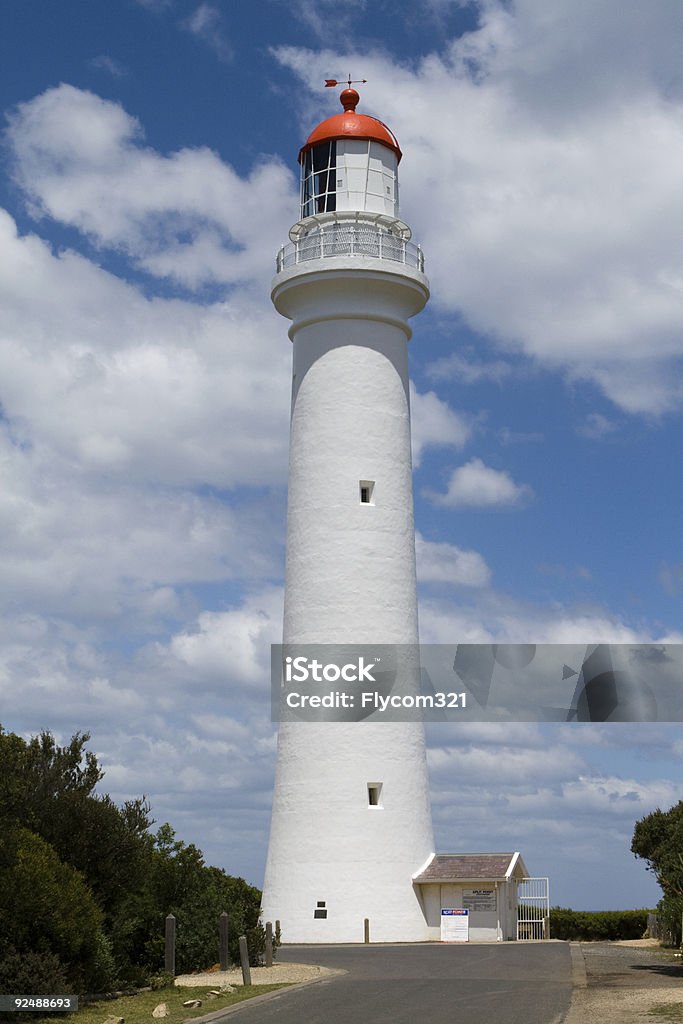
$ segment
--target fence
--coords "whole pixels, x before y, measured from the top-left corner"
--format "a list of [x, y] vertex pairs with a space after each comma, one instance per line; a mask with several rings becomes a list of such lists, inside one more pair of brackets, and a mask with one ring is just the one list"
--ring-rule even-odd
[[424, 255], [420, 246], [404, 239], [379, 226], [370, 224], [340, 224], [336, 223], [316, 228], [296, 241], [282, 247], [277, 256], [276, 265], [278, 273], [304, 262], [338, 256], [364, 256], [401, 263], [424, 273]]

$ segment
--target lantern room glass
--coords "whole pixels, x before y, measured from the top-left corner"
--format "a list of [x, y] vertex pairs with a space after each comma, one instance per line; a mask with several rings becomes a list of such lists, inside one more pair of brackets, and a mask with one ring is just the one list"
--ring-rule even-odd
[[304, 154], [302, 166], [301, 209], [302, 217], [312, 216], [317, 213], [332, 212], [336, 210], [336, 160], [337, 148], [336, 141], [332, 140], [314, 146]]

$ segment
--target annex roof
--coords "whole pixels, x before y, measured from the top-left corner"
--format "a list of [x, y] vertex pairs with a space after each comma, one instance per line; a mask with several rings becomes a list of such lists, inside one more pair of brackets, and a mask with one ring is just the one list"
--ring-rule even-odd
[[429, 862], [413, 879], [416, 884], [454, 882], [474, 880], [495, 880], [504, 881], [515, 875], [521, 878], [527, 874], [526, 868], [519, 852], [509, 853], [435, 854]]

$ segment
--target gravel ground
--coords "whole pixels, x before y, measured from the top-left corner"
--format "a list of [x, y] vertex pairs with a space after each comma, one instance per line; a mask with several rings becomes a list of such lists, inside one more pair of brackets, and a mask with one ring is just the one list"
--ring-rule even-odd
[[[572, 943], [575, 988], [570, 1009], [564, 1024], [653, 1024], [657, 1021], [683, 1022], [683, 968], [681, 959], [674, 958], [671, 952], [661, 950], [655, 940], [638, 940], [624, 943]], [[671, 1007], [666, 1017], [651, 1015], [652, 1007], [664, 1005]], [[679, 1013], [674, 1013], [674, 1007], [678, 1007]]]
[[[315, 980], [324, 976], [330, 977], [344, 972], [320, 966], [280, 962], [269, 968], [263, 967], [251, 967], [251, 979], [253, 985], [262, 985], [284, 983], [298, 983]], [[241, 969], [224, 972], [219, 971], [200, 974], [177, 976], [175, 980], [175, 986], [199, 987], [208, 986], [219, 988], [225, 985], [241, 986], [243, 982]]]

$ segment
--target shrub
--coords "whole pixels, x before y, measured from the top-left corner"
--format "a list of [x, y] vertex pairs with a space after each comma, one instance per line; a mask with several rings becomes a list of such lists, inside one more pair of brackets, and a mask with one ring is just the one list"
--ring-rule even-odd
[[25, 829], [19, 828], [0, 837], [2, 852], [0, 864], [0, 943], [2, 947], [12, 947], [17, 954], [56, 955], [69, 981], [82, 990], [88, 989], [104, 968], [104, 949], [101, 928], [102, 915], [80, 873], [62, 863], [53, 848], [41, 838]]
[[579, 941], [611, 941], [642, 938], [647, 928], [648, 910], [606, 911], [599, 912], [575, 911], [570, 908], [553, 907], [550, 911], [550, 938]]
[[74, 994], [73, 986], [68, 981], [65, 967], [54, 953], [38, 953], [29, 951], [20, 953], [10, 946], [0, 960], [0, 992], [18, 994], [57, 994], [61, 995]]

